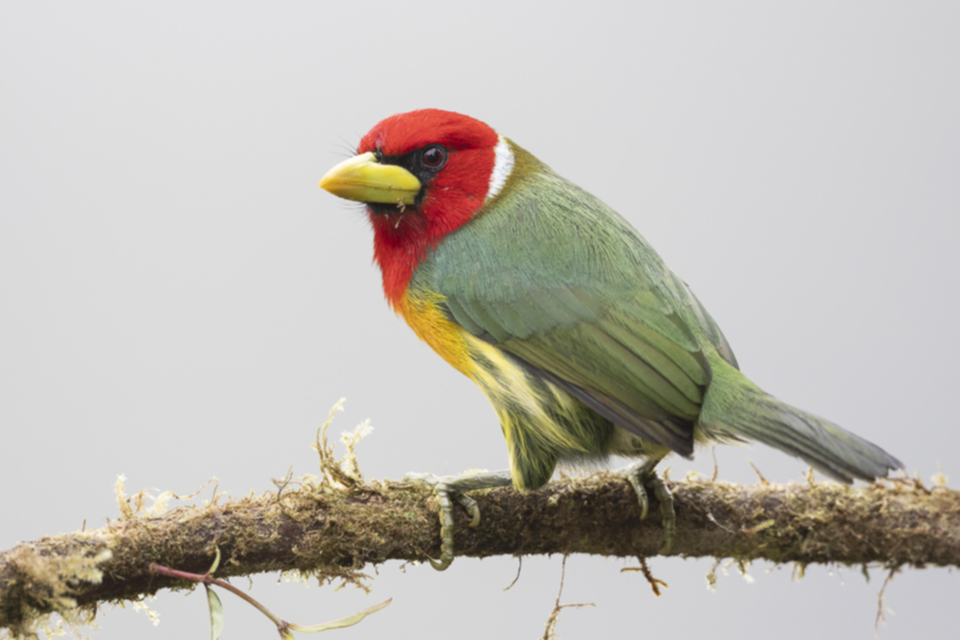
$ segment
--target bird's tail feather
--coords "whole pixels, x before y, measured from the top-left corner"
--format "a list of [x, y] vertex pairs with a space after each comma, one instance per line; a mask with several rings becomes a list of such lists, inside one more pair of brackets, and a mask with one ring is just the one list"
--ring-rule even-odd
[[700, 426], [705, 436], [720, 439], [728, 438], [758, 441], [801, 458], [817, 469], [841, 481], [849, 483], [855, 478], [870, 481], [887, 475], [887, 471], [904, 467], [902, 463], [879, 447], [843, 429], [837, 425], [786, 404], [769, 395], [720, 357], [707, 354], [714, 373], [700, 415]]

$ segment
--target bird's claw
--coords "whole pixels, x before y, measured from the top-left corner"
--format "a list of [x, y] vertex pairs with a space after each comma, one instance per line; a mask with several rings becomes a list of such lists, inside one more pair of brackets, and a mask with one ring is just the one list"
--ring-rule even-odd
[[448, 568], [454, 559], [454, 528], [453, 497], [466, 510], [471, 517], [470, 527], [478, 527], [481, 519], [478, 503], [464, 492], [466, 491], [510, 484], [510, 476], [508, 472], [468, 474], [461, 476], [438, 476], [426, 473], [409, 473], [404, 476], [404, 481], [425, 486], [431, 489], [438, 500], [439, 506], [438, 514], [441, 528], [441, 551], [439, 560], [427, 557], [435, 570], [442, 571]]
[[455, 491], [450, 486], [455, 477], [451, 476], [438, 476], [427, 473], [410, 473], [404, 476], [404, 481], [425, 486], [432, 490], [439, 504], [438, 514], [441, 528], [441, 551], [439, 560], [428, 557], [429, 562], [435, 570], [442, 571], [449, 567], [454, 557], [453, 537], [454, 525], [453, 504], [450, 496], [455, 495], [460, 503], [465, 507], [472, 517], [471, 525], [476, 526], [480, 518], [479, 509], [475, 500]]
[[640, 519], [646, 519], [649, 509], [649, 501], [647, 487], [653, 490], [654, 494], [659, 502], [662, 519], [664, 542], [659, 552], [662, 555], [668, 555], [672, 549], [674, 536], [676, 528], [676, 517], [673, 496], [661, 477], [655, 472], [655, 466], [659, 462], [659, 458], [633, 464], [622, 470], [622, 472], [636, 491], [641, 512]]

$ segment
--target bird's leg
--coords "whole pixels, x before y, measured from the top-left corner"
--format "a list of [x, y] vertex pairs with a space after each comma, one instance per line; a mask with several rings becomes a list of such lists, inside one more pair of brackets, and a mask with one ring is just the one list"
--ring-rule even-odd
[[659, 502], [663, 523], [664, 543], [659, 553], [664, 555], [669, 554], [672, 548], [676, 521], [673, 496], [661, 477], [656, 473], [655, 467], [663, 457], [658, 457], [634, 463], [618, 471], [626, 477], [636, 491], [641, 511], [641, 519], [646, 519], [649, 507], [649, 501], [646, 487], [652, 489]]
[[511, 473], [507, 470], [495, 472], [481, 472], [469, 473], [458, 476], [436, 476], [432, 474], [410, 473], [403, 477], [405, 481], [430, 487], [437, 498], [440, 506], [439, 517], [441, 528], [441, 552], [439, 560], [428, 559], [435, 570], [442, 571], [449, 567], [454, 557], [454, 522], [452, 497], [456, 499], [467, 511], [471, 516], [470, 527], [479, 526], [480, 512], [476, 501], [464, 492], [475, 490], [512, 485]]

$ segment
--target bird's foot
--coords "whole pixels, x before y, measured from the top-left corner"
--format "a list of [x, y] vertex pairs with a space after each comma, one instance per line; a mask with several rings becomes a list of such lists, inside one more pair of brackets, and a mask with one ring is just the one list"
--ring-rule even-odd
[[453, 499], [460, 503], [471, 516], [470, 527], [477, 527], [480, 522], [480, 512], [477, 502], [465, 493], [466, 491], [511, 485], [510, 471], [470, 473], [457, 476], [439, 476], [423, 473], [410, 473], [404, 476], [404, 481], [429, 487], [435, 495], [439, 503], [439, 517], [441, 528], [441, 551], [439, 560], [428, 558], [434, 569], [442, 571], [448, 568], [454, 559], [454, 528]]
[[676, 517], [673, 496], [661, 477], [656, 473], [655, 468], [661, 458], [655, 458], [649, 460], [632, 464], [618, 471], [624, 475], [636, 491], [641, 511], [641, 519], [645, 519], [649, 509], [649, 502], [647, 488], [651, 489], [659, 502], [662, 518], [664, 541], [659, 553], [663, 555], [669, 554], [672, 548], [676, 524]]

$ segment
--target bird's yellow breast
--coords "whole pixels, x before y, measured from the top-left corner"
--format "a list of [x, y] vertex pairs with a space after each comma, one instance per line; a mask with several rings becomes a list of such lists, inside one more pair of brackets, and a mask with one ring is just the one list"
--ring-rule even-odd
[[499, 413], [504, 406], [522, 407], [525, 413], [536, 417], [537, 421], [550, 422], [545, 405], [567, 405], [571, 399], [564, 393], [558, 392], [552, 384], [539, 382], [536, 385], [551, 389], [548, 401], [541, 397], [542, 393], [533, 389], [531, 376], [506, 355], [501, 349], [476, 337], [448, 318], [441, 305], [445, 298], [440, 294], [420, 290], [413, 294], [409, 289], [403, 304], [397, 310], [417, 335], [452, 366], [477, 383]]
[[470, 355], [470, 349], [462, 328], [448, 318], [440, 305], [445, 298], [440, 294], [421, 291], [414, 293], [409, 288], [400, 305], [396, 305], [396, 310], [404, 319], [417, 336], [426, 343], [452, 366], [468, 377], [474, 378], [475, 365]]
[[[448, 318], [441, 305], [445, 299], [441, 294], [419, 291], [413, 295], [409, 290], [398, 310], [415, 333], [451, 365], [476, 383], [494, 407], [511, 451], [525, 450], [533, 439], [548, 444], [542, 445], [588, 456], [597, 446], [586, 440], [579, 431], [560, 428], [556, 420], [572, 425], [583, 421], [581, 414], [586, 407], [548, 381], [541, 380], [527, 372], [499, 348], [476, 337]], [[515, 482], [518, 488], [533, 488], [540, 484], [524, 482], [521, 474], [514, 474]], [[511, 455], [511, 469], [517, 461]]]

